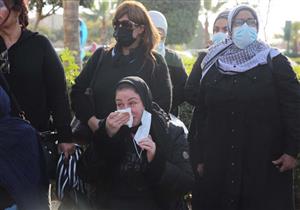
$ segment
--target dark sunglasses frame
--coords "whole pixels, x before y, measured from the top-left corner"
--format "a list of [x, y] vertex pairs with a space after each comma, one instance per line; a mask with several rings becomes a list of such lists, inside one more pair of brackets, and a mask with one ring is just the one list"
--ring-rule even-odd
[[123, 27], [127, 29], [133, 29], [135, 27], [141, 26], [141, 25], [134, 22], [130, 20], [127, 20], [119, 21], [118, 20], [114, 22], [113, 25], [114, 28], [119, 28]]

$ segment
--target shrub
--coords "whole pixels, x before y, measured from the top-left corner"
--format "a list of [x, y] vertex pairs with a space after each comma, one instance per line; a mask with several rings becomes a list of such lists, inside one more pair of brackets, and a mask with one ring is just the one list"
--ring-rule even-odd
[[75, 56], [77, 52], [69, 50], [70, 49], [66, 48], [59, 54], [59, 56], [63, 65], [66, 77], [67, 85], [68, 89], [69, 88], [74, 84], [76, 78], [79, 74], [79, 67], [76, 63], [75, 60]]
[[185, 56], [183, 57], [182, 58], [183, 62], [186, 69], [187, 74], [189, 75], [191, 72], [193, 66], [196, 60], [196, 57], [192, 56], [194, 57], [189, 57]]
[[294, 66], [293, 69], [297, 76], [297, 78], [300, 82], [300, 65], [296, 66]]
[[290, 59], [292, 60], [298, 64], [299, 66], [300, 64], [300, 57], [295, 57]]

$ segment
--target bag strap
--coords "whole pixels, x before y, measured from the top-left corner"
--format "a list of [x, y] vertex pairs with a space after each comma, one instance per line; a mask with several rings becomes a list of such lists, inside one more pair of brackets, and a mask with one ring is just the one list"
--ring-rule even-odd
[[8, 82], [3, 73], [4, 71], [9, 72], [9, 69], [5, 70], [5, 68], [9, 68], [10, 65], [9, 64], [8, 58], [6, 59], [2, 59], [5, 63], [0, 66], [0, 78], [4, 87], [3, 87], [6, 91], [11, 100], [11, 101], [13, 105], [16, 109], [20, 118], [27, 121], [25, 116], [25, 112], [21, 109], [21, 107], [11, 89]]
[[98, 73], [99, 73], [101, 65], [103, 62], [102, 63], [105, 53], [106, 55], [106, 51], [105, 48], [102, 48], [101, 53], [100, 51], [99, 59], [98, 59], [96, 67], [93, 73], [93, 76], [88, 87], [86, 88], [85, 93], [87, 95], [92, 95], [92, 88], [94, 85], [96, 81]]

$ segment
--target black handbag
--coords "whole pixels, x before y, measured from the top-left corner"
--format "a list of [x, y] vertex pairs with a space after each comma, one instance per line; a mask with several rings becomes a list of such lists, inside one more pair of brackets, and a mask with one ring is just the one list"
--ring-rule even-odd
[[[77, 119], [75, 115], [74, 116], [71, 122], [71, 126], [73, 135], [73, 137], [75, 140], [77, 142], [81, 144], [89, 144], [90, 141], [93, 133], [87, 124], [83, 123], [78, 119]], [[92, 87], [94, 86], [97, 76], [97, 75], [100, 70], [103, 58], [105, 56], [106, 52], [105, 48], [102, 48], [97, 63], [96, 67], [93, 73], [93, 76], [89, 84], [84, 93], [88, 98], [93, 105], [93, 107], [95, 106], [94, 103], [93, 92]]]
[[[43, 154], [44, 160], [46, 164], [46, 171], [48, 178], [55, 178], [56, 168], [57, 162], [59, 157], [58, 152], [57, 146], [58, 144], [57, 133], [56, 131], [52, 131], [38, 132], [37, 130], [37, 134], [39, 141]], [[0, 61], [2, 62], [0, 66], [0, 76], [1, 84], [3, 84], [3, 88], [6, 92], [10, 98], [12, 104], [16, 109], [18, 113], [18, 116], [23, 120], [29, 123], [30, 123], [30, 121], [26, 119], [25, 113], [21, 108], [15, 96], [11, 90], [9, 85], [3, 73], [4, 72], [5, 72], [9, 73], [9, 69], [10, 65], [9, 64], [7, 55], [7, 51], [5, 51], [0, 54]]]

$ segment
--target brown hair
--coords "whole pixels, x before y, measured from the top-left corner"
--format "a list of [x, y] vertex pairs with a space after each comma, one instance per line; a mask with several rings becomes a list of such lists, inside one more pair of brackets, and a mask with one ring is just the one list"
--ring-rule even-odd
[[9, 11], [9, 14], [3, 23], [5, 23], [8, 18], [10, 14], [11, 10], [16, 11], [20, 13], [19, 18], [19, 23], [22, 27], [23, 29], [27, 27], [28, 25], [28, 9], [26, 4], [24, 0], [3, 0], [5, 4]]
[[136, 1], [128, 0], [130, 1], [125, 1], [123, 2], [118, 6], [113, 19], [113, 24], [117, 22], [117, 20], [121, 18], [125, 15], [127, 15], [130, 20], [140, 25], [144, 25], [144, 31], [142, 35], [142, 39], [143, 45], [146, 49], [145, 54], [146, 57], [155, 59], [152, 52], [160, 40], [160, 36], [158, 31], [151, 20], [145, 7], [142, 3]]

